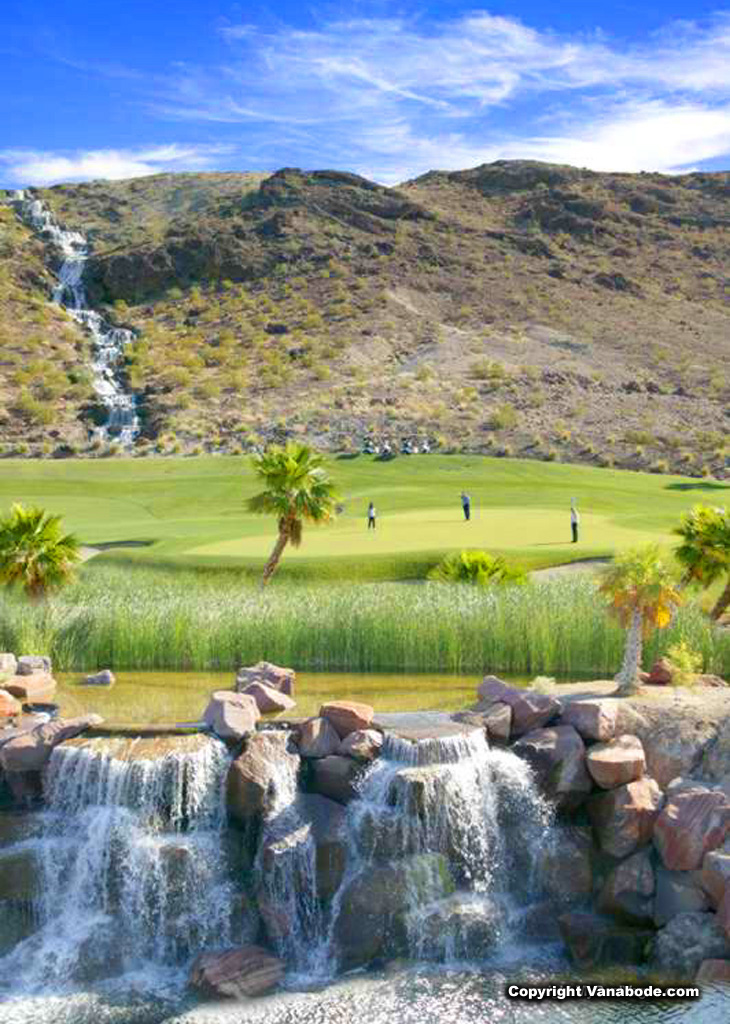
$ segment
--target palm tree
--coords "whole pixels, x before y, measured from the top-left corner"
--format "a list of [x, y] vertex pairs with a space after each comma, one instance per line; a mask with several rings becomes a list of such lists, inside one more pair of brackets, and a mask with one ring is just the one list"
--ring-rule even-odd
[[673, 532], [682, 539], [674, 554], [685, 570], [684, 583], [696, 582], [707, 588], [719, 580], [726, 579], [726, 585], [710, 613], [713, 620], [719, 620], [730, 606], [730, 512], [724, 508], [697, 505], [689, 512], [683, 515], [679, 526]]
[[52, 515], [39, 508], [25, 508], [19, 504], [14, 504], [8, 516], [0, 521], [0, 582], [10, 586], [20, 585], [32, 600], [39, 601], [72, 579], [74, 566], [81, 558], [78, 541], [74, 535], [62, 533], [61, 517]]
[[630, 695], [638, 690], [643, 641], [656, 629], [662, 629], [670, 624], [674, 610], [680, 603], [682, 598], [671, 570], [661, 556], [658, 548], [653, 546], [644, 549], [629, 551], [619, 556], [603, 571], [599, 590], [609, 599], [612, 612], [627, 631], [627, 636], [622, 668], [615, 678], [619, 685], [619, 696]]
[[304, 521], [317, 524], [330, 521], [335, 516], [337, 496], [332, 480], [323, 466], [323, 458], [306, 444], [290, 441], [284, 446], [273, 446], [253, 459], [255, 473], [265, 485], [265, 490], [248, 500], [247, 507], [252, 513], [276, 515], [278, 522], [278, 538], [264, 569], [262, 580], [263, 587], [273, 574], [288, 543], [295, 547], [301, 546]]

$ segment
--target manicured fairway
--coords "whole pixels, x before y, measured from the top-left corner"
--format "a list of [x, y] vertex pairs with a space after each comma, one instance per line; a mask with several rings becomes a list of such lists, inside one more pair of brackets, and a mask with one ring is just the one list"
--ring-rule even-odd
[[[306, 529], [302, 550], [286, 552], [285, 561], [296, 574], [399, 578], [421, 575], [446, 551], [472, 546], [503, 552], [531, 567], [556, 564], [577, 558], [607, 555], [622, 547], [667, 539], [681, 512], [699, 501], [718, 500], [730, 493], [730, 486], [713, 482], [529, 461], [434, 455], [403, 457], [382, 464], [367, 456], [331, 459], [329, 466], [343, 497], [344, 512], [333, 526]], [[61, 515], [86, 545], [142, 544], [110, 551], [103, 557], [170, 565], [258, 568], [274, 541], [275, 523], [246, 514], [243, 501], [258, 489], [247, 457], [209, 457], [187, 458], [0, 462], [0, 508], [5, 509], [14, 501], [39, 504]], [[570, 545], [569, 505], [575, 496], [582, 513], [581, 542]], [[367, 533], [365, 515], [369, 500], [374, 501], [379, 515], [376, 533]], [[473, 514], [470, 523], [463, 522], [459, 498], [462, 488], [471, 495]]]

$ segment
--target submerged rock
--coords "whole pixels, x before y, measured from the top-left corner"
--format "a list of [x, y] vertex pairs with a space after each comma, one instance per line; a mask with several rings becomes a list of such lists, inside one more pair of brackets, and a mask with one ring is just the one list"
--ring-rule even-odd
[[109, 687], [113, 686], [116, 680], [112, 671], [108, 669], [105, 669], [93, 674], [85, 676], [84, 682], [86, 685], [97, 686], [104, 686]]
[[456, 959], [475, 959], [485, 957], [493, 950], [500, 940], [503, 915], [497, 904], [488, 897], [473, 894], [455, 893], [413, 912], [408, 921], [409, 930], [415, 938], [418, 956], [448, 961]]
[[593, 913], [578, 911], [571, 911], [560, 916], [559, 923], [561, 934], [573, 961], [580, 968], [587, 969], [611, 965], [630, 965], [641, 964], [647, 959], [654, 934], [653, 930], [630, 927]]
[[278, 986], [284, 975], [284, 965], [281, 960], [259, 946], [247, 945], [236, 949], [201, 953], [191, 966], [190, 985], [206, 997], [237, 999], [262, 995], [273, 990]]

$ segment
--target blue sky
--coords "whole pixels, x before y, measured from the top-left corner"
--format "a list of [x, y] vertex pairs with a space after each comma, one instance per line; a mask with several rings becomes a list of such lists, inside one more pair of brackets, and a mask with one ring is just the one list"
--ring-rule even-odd
[[390, 184], [435, 168], [455, 169], [503, 158], [534, 158], [612, 171], [720, 169], [730, 168], [730, 8], [701, 0], [610, 4], [521, 2], [474, 5], [455, 0], [419, 4], [366, 0], [344, 3], [225, 3], [218, 0], [67, 0], [5, 1], [0, 45], [1, 126], [0, 185], [8, 187], [104, 177], [119, 178], [171, 170], [271, 170], [284, 166], [344, 168]]

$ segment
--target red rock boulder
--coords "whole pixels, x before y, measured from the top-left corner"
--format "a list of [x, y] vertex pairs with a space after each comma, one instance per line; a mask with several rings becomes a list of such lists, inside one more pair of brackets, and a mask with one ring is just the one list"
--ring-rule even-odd
[[261, 714], [279, 713], [291, 710], [296, 706], [294, 700], [285, 693], [260, 682], [253, 682], [239, 692], [253, 698]]
[[370, 706], [363, 703], [343, 700], [328, 702], [320, 707], [319, 715], [329, 721], [342, 740], [354, 731], [370, 729], [374, 715], [374, 709]]
[[700, 878], [702, 886], [709, 898], [711, 905], [716, 909], [720, 903], [726, 890], [730, 884], [730, 843], [726, 842], [722, 847], [706, 853], [703, 859]]
[[56, 682], [50, 674], [45, 672], [37, 672], [32, 674], [16, 675], [7, 679], [3, 683], [3, 688], [23, 704], [48, 703], [52, 702], [55, 696], [57, 686]]
[[253, 696], [225, 690], [212, 693], [203, 717], [204, 723], [222, 740], [239, 740], [253, 731], [261, 715]]
[[646, 777], [590, 798], [587, 804], [589, 817], [594, 827], [596, 838], [602, 850], [615, 858], [623, 858], [633, 853], [642, 846], [650, 842], [663, 800], [663, 796], [656, 782], [652, 779]]
[[607, 742], [597, 744], [589, 750], [586, 760], [586, 765], [592, 779], [603, 789], [613, 789], [639, 779], [644, 775], [646, 764], [644, 750], [641, 742], [636, 736], [624, 735]]
[[725, 793], [697, 788], [670, 795], [654, 826], [654, 842], [665, 866], [671, 870], [695, 870], [701, 867], [706, 853], [721, 846], [730, 831], [730, 803]]
[[214, 952], [206, 952], [199, 955], [191, 967], [190, 985], [206, 997], [236, 999], [262, 995], [277, 988], [284, 974], [284, 963], [263, 948], [253, 945], [247, 945], [236, 949]]
[[600, 893], [597, 905], [599, 910], [627, 924], [636, 925], [650, 925], [652, 920], [655, 877], [650, 855], [647, 850], [639, 850], [615, 867], [609, 874]]
[[236, 681], [236, 690], [242, 693], [251, 683], [261, 683], [289, 696], [293, 696], [296, 676], [293, 669], [285, 668], [266, 661], [261, 661], [252, 666], [242, 667], [238, 670]]
[[382, 733], [374, 729], [358, 730], [351, 733], [342, 740], [339, 747], [339, 754], [353, 758], [358, 761], [367, 762], [374, 760], [379, 754], [382, 747], [383, 739]]
[[326, 718], [318, 717], [313, 717], [300, 724], [297, 729], [298, 745], [301, 756], [309, 758], [322, 758], [338, 753], [341, 741], [339, 736], [331, 724]]
[[592, 789], [592, 782], [587, 772], [585, 763], [586, 753], [583, 741], [575, 729], [569, 725], [560, 725], [552, 728], [534, 730], [524, 735], [513, 744], [512, 751], [530, 764], [544, 793], [564, 808], [577, 806]]
[[496, 703], [507, 704], [512, 710], [511, 736], [520, 736], [544, 726], [559, 714], [561, 709], [560, 701], [553, 697], [509, 686], [494, 676], [487, 676], [478, 688], [478, 694], [482, 703], [487, 706]]
[[609, 698], [602, 699], [588, 698], [564, 701], [561, 717], [561, 724], [572, 725], [585, 740], [605, 742], [614, 738], [617, 730], [618, 708], [619, 699]]

